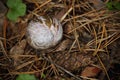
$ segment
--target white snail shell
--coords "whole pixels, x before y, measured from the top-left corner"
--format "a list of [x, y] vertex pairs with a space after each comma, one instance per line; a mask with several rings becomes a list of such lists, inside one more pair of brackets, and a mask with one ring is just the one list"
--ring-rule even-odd
[[63, 31], [62, 26], [59, 21], [55, 18], [46, 17], [42, 16], [38, 16], [35, 20], [30, 21], [27, 27], [26, 35], [27, 39], [27, 40], [30, 45], [31, 46], [36, 49], [45, 49], [55, 46], [61, 39], [63, 35]]

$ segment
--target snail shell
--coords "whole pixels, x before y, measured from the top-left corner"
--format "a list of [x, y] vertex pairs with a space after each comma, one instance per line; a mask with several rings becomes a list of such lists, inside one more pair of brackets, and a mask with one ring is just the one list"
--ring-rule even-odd
[[46, 17], [42, 16], [38, 16], [35, 20], [31, 20], [28, 25], [26, 29], [27, 29], [26, 34], [27, 40], [30, 45], [31, 46], [36, 49], [45, 49], [55, 46], [61, 39], [63, 35], [63, 31], [62, 26], [59, 21], [55, 18]]

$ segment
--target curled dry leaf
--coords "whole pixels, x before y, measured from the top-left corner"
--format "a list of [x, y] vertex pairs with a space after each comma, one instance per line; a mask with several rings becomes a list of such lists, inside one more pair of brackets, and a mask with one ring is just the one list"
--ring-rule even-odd
[[16, 45], [10, 49], [10, 53], [8, 54], [13, 55], [22, 55], [24, 53], [24, 49], [26, 46], [26, 40], [25, 39], [23, 40], [17, 45]]
[[72, 42], [68, 39], [64, 40], [61, 42], [56, 50], [57, 51], [63, 51], [68, 48], [71, 43]]
[[24, 53], [24, 49], [26, 46], [26, 40], [24, 40], [26, 39], [22, 40], [19, 44], [14, 46], [15, 47], [12, 47], [9, 53], [11, 56], [14, 62], [12, 63], [14, 63], [13, 66], [18, 66], [21, 62], [22, 61], [20, 57], [18, 56], [21, 55]]
[[87, 67], [82, 71], [81, 76], [86, 77], [96, 77], [99, 73], [101, 70], [100, 68], [93, 66], [89, 66]]

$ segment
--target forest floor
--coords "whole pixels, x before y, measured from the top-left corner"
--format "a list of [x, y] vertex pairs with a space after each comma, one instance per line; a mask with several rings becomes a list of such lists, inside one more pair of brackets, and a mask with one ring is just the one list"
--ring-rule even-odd
[[[25, 3], [27, 7], [25, 16], [19, 17], [19, 19], [15, 22], [10, 21], [6, 18], [6, 14], [9, 9], [6, 5], [6, 1], [5, 1], [0, 0], [0, 4], [2, 4], [0, 8], [0, 64], [0, 80], [16, 80], [16, 77], [21, 74], [29, 74], [33, 75], [39, 80], [120, 80], [120, 44], [120, 11], [118, 10], [110, 10], [106, 7], [106, 3], [110, 0], [53, 0], [23, 0], [23, 3]], [[42, 16], [46, 15], [58, 18], [61, 22], [63, 29], [63, 37], [61, 41], [54, 48], [45, 50], [36, 50], [30, 46], [29, 45], [26, 40], [26, 35], [25, 37], [26, 30], [25, 30], [29, 22], [29, 21], [33, 19], [35, 15], [42, 15]]]

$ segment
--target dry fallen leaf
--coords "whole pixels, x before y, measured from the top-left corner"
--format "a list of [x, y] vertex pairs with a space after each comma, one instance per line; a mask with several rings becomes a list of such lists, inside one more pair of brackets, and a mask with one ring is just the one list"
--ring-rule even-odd
[[22, 40], [18, 45], [16, 45], [10, 49], [10, 53], [8, 54], [13, 55], [22, 55], [24, 53], [24, 49], [26, 45], [26, 40]]
[[87, 67], [82, 71], [81, 76], [86, 77], [96, 77], [101, 70], [100, 68], [93, 66], [89, 66]]
[[64, 28], [63, 31], [64, 29], [64, 33], [69, 34], [69, 33], [72, 29], [72, 26], [69, 22], [67, 23], [66, 24], [63, 28]]
[[101, 9], [104, 5], [105, 7], [105, 5], [102, 0], [90, 0], [88, 1], [94, 4], [94, 8], [97, 9]]
[[59, 19], [62, 23], [63, 20], [72, 9], [70, 7], [70, 10], [67, 6], [66, 8], [64, 8], [56, 14], [55, 13], [55, 18]]
[[67, 39], [65, 40], [64, 40], [60, 43], [58, 47], [55, 51], [63, 51], [67, 48], [68, 48], [71, 43], [72, 42], [68, 39]]
[[9, 53], [12, 58], [14, 62], [13, 61], [14, 65], [13, 63], [14, 66], [18, 66], [22, 60], [21, 59], [19, 56], [19, 55], [23, 55], [24, 51], [24, 49], [26, 46], [26, 40], [24, 40], [26, 39], [22, 40], [19, 44], [14, 46], [11, 48]]

